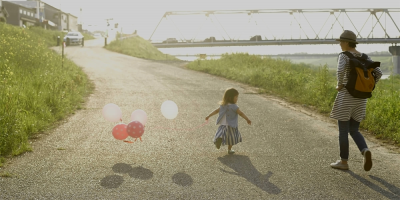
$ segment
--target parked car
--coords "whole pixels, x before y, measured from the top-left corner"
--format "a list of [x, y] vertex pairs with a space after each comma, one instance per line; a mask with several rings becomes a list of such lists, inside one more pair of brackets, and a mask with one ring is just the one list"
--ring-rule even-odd
[[76, 44], [84, 46], [84, 36], [79, 32], [68, 32], [66, 36], [64, 38], [64, 43], [65, 41], [67, 46], [74, 44]]
[[168, 38], [164, 41], [162, 42], [164, 43], [178, 43], [178, 40], [175, 38]]
[[261, 35], [256, 35], [252, 37], [251, 36], [250, 41], [262, 41], [262, 39]]
[[206, 42], [216, 42], [216, 41], [215, 37], [209, 37], [211, 38], [207, 38], [203, 41]]

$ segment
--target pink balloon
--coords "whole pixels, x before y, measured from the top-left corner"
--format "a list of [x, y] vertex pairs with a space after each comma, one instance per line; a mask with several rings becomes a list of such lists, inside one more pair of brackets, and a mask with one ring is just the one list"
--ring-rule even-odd
[[134, 138], [138, 138], [142, 136], [144, 132], [144, 126], [138, 121], [133, 121], [129, 123], [127, 127], [127, 131], [128, 135]]
[[113, 128], [112, 133], [113, 137], [118, 140], [123, 140], [127, 138], [128, 136], [127, 129], [127, 125], [125, 124], [118, 124]]
[[122, 116], [122, 112], [120, 108], [115, 104], [111, 103], [109, 103], [103, 107], [102, 113], [104, 118], [109, 121], [114, 122], [119, 122]]
[[146, 112], [140, 109], [136, 109], [138, 110], [133, 111], [131, 115], [131, 121], [139, 121], [144, 127], [147, 121], [147, 116]]

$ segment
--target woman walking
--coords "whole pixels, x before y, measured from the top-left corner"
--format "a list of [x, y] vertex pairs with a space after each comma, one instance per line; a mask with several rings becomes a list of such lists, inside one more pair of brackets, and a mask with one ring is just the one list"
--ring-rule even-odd
[[[348, 132], [350, 134], [364, 158], [363, 166], [365, 171], [369, 171], [372, 167], [372, 155], [367, 145], [363, 136], [359, 131], [360, 122], [365, 118], [367, 99], [356, 98], [351, 95], [345, 87], [349, 77], [350, 70], [349, 57], [342, 53], [339, 57], [337, 69], [337, 84], [336, 89], [338, 93], [331, 112], [330, 117], [338, 120], [339, 134], [340, 159], [336, 163], [332, 163], [331, 166], [333, 168], [345, 170], [349, 169], [348, 161], [349, 153], [349, 149]], [[363, 54], [356, 50], [356, 35], [351, 31], [345, 30], [336, 41], [340, 41], [340, 44], [342, 51], [348, 51], [356, 57], [361, 57]], [[378, 66], [373, 72], [375, 73], [375, 83], [377, 83], [383, 74]], [[371, 60], [369, 56], [367, 60]]]

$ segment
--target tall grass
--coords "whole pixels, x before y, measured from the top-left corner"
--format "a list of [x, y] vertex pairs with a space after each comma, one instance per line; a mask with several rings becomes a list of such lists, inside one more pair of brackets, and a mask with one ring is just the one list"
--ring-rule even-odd
[[[336, 79], [335, 72], [329, 71], [327, 65], [321, 66], [317, 69], [306, 64], [302, 63], [296, 64], [284, 59], [273, 59], [269, 57], [262, 58], [258, 56], [240, 53], [236, 54], [224, 54], [219, 60], [199, 60], [191, 62], [187, 66], [188, 68], [220, 76], [258, 87], [264, 92], [266, 92], [283, 97], [293, 102], [309, 105], [327, 116], [330, 112], [337, 93], [335, 89], [336, 85]], [[366, 119], [361, 124], [362, 127], [381, 137], [388, 138], [400, 144], [400, 76], [391, 76], [390, 80], [381, 80], [377, 85], [372, 97], [368, 102]]]
[[116, 52], [128, 55], [135, 57], [154, 60], [180, 60], [175, 57], [170, 55], [164, 54], [161, 52], [149, 42], [138, 36], [134, 37], [133, 37], [122, 40], [117, 40], [113, 41], [109, 44], [106, 47], [106, 49]]
[[[30, 27], [25, 30], [29, 33], [30, 33], [31, 37], [37, 39], [38, 41], [42, 41], [49, 47], [58, 45], [57, 44], [57, 37], [60, 36], [60, 43], [64, 42], [63, 41], [64, 36], [68, 33], [65, 32], [52, 30], [46, 30], [41, 27], [30, 26]], [[94, 37], [89, 34], [83, 33], [82, 33], [85, 39], [85, 41], [88, 40], [95, 39]]]
[[80, 108], [80, 104], [88, 94], [93, 90], [93, 86], [84, 72], [77, 66], [69, 60], [64, 60], [64, 67], [62, 67], [62, 61], [61, 56], [52, 51], [48, 47], [53, 41], [54, 32], [37, 29], [31, 30], [23, 29], [5, 24], [0, 24], [0, 158], [9, 155], [17, 155], [23, 152], [31, 150], [28, 140], [29, 137], [48, 128], [57, 121], [64, 118], [67, 115]]

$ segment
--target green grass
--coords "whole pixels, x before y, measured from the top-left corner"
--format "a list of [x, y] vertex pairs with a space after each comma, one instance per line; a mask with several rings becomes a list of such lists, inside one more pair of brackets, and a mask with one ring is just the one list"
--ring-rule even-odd
[[2, 167], [5, 162], [5, 158], [4, 157], [0, 157], [0, 167]]
[[115, 40], [106, 46], [106, 49], [116, 52], [128, 55], [135, 57], [153, 60], [180, 60], [175, 57], [170, 55], [164, 54], [161, 52], [149, 42], [138, 36], [134, 37], [133, 37], [122, 40]]
[[53, 46], [53, 38], [57, 33], [37, 28], [23, 29], [9, 25], [0, 23], [0, 157], [14, 156], [32, 150], [28, 140], [33, 135], [51, 128], [58, 121], [64, 118], [79, 108], [84, 101], [84, 99], [93, 89], [93, 85], [81, 68], [77, 66], [68, 59], [64, 59], [64, 67], [62, 67], [62, 61], [61, 56], [48, 48], [49, 46]]
[[[30, 27], [26, 29], [26, 32], [30, 33], [30, 36], [33, 38], [37, 39], [37, 40], [42, 42], [42, 41], [49, 47], [58, 45], [57, 44], [57, 37], [60, 36], [60, 42], [62, 42], [64, 37], [67, 33], [65, 32], [50, 30], [46, 30], [41, 27], [30, 26]], [[94, 37], [89, 34], [83, 33], [82, 34], [86, 40], [96, 39]]]
[[[292, 102], [309, 105], [328, 117], [337, 93], [335, 89], [336, 85], [336, 79], [335, 72], [329, 69], [327, 65], [317, 67], [308, 65], [304, 63], [294, 63], [289, 60], [283, 59], [275, 59], [268, 57], [262, 58], [259, 56], [240, 53], [236, 54], [224, 54], [219, 60], [199, 60], [188, 63], [187, 68], [212, 74], [245, 83], [260, 88], [261, 92], [270, 93], [284, 98]], [[367, 106], [367, 115], [365, 120], [361, 123], [361, 127], [367, 129], [377, 136], [390, 139], [400, 145], [400, 76], [392, 76], [387, 80], [381, 80], [373, 93], [373, 98], [369, 99]]]
[[91, 40], [96, 38], [92, 36], [92, 35], [84, 33], [81, 34], [84, 36], [85, 41], [87, 40]]
[[[318, 67], [320, 65], [327, 65], [329, 69], [333, 69], [336, 70], [337, 66], [337, 61], [338, 57], [337, 56], [333, 56], [331, 57], [311, 58], [305, 58], [307, 57], [301, 58], [294, 58], [288, 57], [292, 62], [297, 63], [301, 63], [310, 64]], [[377, 62], [381, 62], [381, 66], [380, 67], [383, 72], [387, 74], [390, 74], [391, 68], [393, 67], [392, 58], [391, 56], [370, 56], [372, 60], [376, 61]]]
[[16, 176], [8, 172], [1, 172], [0, 175], [0, 177], [9, 178]]

